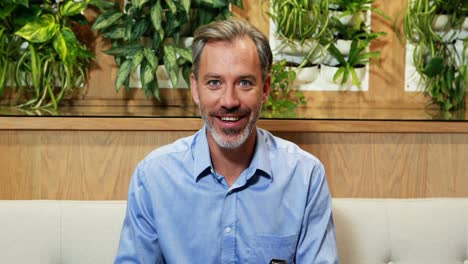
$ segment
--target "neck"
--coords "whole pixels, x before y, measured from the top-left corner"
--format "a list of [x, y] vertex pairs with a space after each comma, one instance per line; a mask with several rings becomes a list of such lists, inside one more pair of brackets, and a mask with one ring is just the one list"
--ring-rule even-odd
[[211, 159], [215, 170], [225, 178], [229, 186], [233, 184], [244, 170], [248, 167], [252, 159], [255, 147], [256, 137], [256, 129], [253, 129], [252, 133], [246, 141], [239, 147], [234, 149], [222, 148], [217, 144], [211, 136], [209, 132], [207, 136]]

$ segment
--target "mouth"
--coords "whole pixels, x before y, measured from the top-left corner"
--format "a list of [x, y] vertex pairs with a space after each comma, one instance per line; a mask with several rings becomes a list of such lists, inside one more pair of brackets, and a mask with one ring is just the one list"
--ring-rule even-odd
[[222, 115], [220, 116], [216, 116], [217, 122], [220, 128], [225, 129], [231, 130], [233, 129], [237, 131], [238, 130], [245, 125], [246, 119], [245, 121], [245, 116], [234, 115], [236, 116], [231, 115], [225, 116], [227, 115]]
[[231, 116], [224, 116], [219, 118], [221, 119], [221, 120], [225, 122], [235, 122], [239, 120], [240, 118], [241, 117]]

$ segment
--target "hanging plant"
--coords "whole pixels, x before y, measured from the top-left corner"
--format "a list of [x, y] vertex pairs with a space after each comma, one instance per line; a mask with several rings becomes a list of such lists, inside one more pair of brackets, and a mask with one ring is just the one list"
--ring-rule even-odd
[[97, 18], [92, 29], [97, 30], [112, 43], [112, 48], [104, 52], [113, 56], [119, 68], [115, 82], [115, 87], [117, 92], [124, 86], [128, 92], [130, 88], [131, 73], [139, 69], [141, 85], [147, 97], [153, 96], [160, 100], [158, 77], [156, 73], [159, 66], [164, 64], [171, 84], [175, 87], [179, 80], [180, 72], [187, 83], [189, 83], [189, 76], [192, 64], [191, 47], [183, 45], [183, 38], [192, 36], [195, 29], [200, 26], [216, 20], [224, 20], [232, 15], [229, 9], [231, 3], [242, 9], [243, 5], [241, 0], [220, 1], [216, 0], [197, 0], [193, 1], [187, 0], [178, 1], [170, 0], [163, 1], [159, 0], [133, 0], [126, 3], [124, 10], [116, 9], [104, 13]]
[[[463, 23], [468, 13], [468, 6], [465, 1], [455, 0], [450, 2], [437, 0], [412, 0], [408, 4], [404, 18], [403, 25], [403, 35], [410, 45], [414, 46], [413, 53], [413, 63], [416, 70], [420, 77], [419, 84], [423, 87], [424, 91], [430, 95], [433, 103], [439, 106], [440, 110], [445, 111], [456, 111], [465, 108], [465, 100], [464, 100], [468, 75], [467, 67], [466, 48], [467, 39], [462, 41], [461, 48], [457, 49], [455, 43], [459, 37]], [[436, 26], [435, 23], [438, 19], [440, 14], [448, 17], [447, 22], [440, 26]]]
[[6, 87], [10, 87], [17, 96], [14, 103], [19, 107], [28, 108], [57, 108], [60, 101], [77, 89], [83, 87], [87, 77], [88, 67], [93, 55], [88, 49], [76, 36], [72, 28], [89, 22], [82, 13], [89, 6], [96, 6], [102, 10], [110, 6], [110, 2], [95, 0], [76, 1], [68, 0], [57, 2], [49, 0], [38, 1], [28, 0], [3, 0], [0, 4], [0, 18], [2, 22], [0, 28], [0, 96], [4, 91]]

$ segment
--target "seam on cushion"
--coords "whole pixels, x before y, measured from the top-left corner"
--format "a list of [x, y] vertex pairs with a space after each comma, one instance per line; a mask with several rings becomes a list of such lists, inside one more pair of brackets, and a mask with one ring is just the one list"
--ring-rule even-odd
[[464, 234], [465, 232], [464, 240], [465, 254], [463, 262], [466, 263], [468, 262], [468, 213], [465, 209], [464, 220]]
[[63, 211], [62, 213], [63, 208], [63, 204], [60, 202], [58, 202], [59, 212], [59, 232], [60, 236], [59, 255], [60, 263], [65, 263], [64, 259], [63, 258]]
[[386, 222], [386, 226], [388, 249], [388, 255], [386, 260], [384, 261], [387, 263], [393, 260], [392, 244], [391, 231], [391, 222], [389, 210], [389, 202], [387, 199], [385, 202], [385, 209], [386, 217], [385, 217], [387, 224]]

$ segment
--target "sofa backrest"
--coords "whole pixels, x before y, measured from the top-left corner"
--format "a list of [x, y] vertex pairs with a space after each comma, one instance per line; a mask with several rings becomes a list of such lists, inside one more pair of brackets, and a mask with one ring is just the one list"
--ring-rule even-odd
[[112, 263], [116, 252], [126, 208], [126, 201], [66, 201], [44, 200], [14, 201], [0, 201], [0, 263], [25, 264], [97, 264]]
[[333, 212], [339, 253], [342, 264], [374, 264], [378, 263], [409, 264], [468, 264], [468, 198], [437, 198], [433, 199], [333, 199]]
[[[439, 199], [357, 199], [353, 198], [339, 199], [334, 198], [333, 209], [339, 253], [342, 264], [373, 264], [382, 263], [405, 264], [468, 264], [468, 198]], [[2, 200], [0, 204], [0, 262], [20, 264], [95, 264], [112, 263], [117, 247], [126, 207], [126, 201], [8, 201]]]

